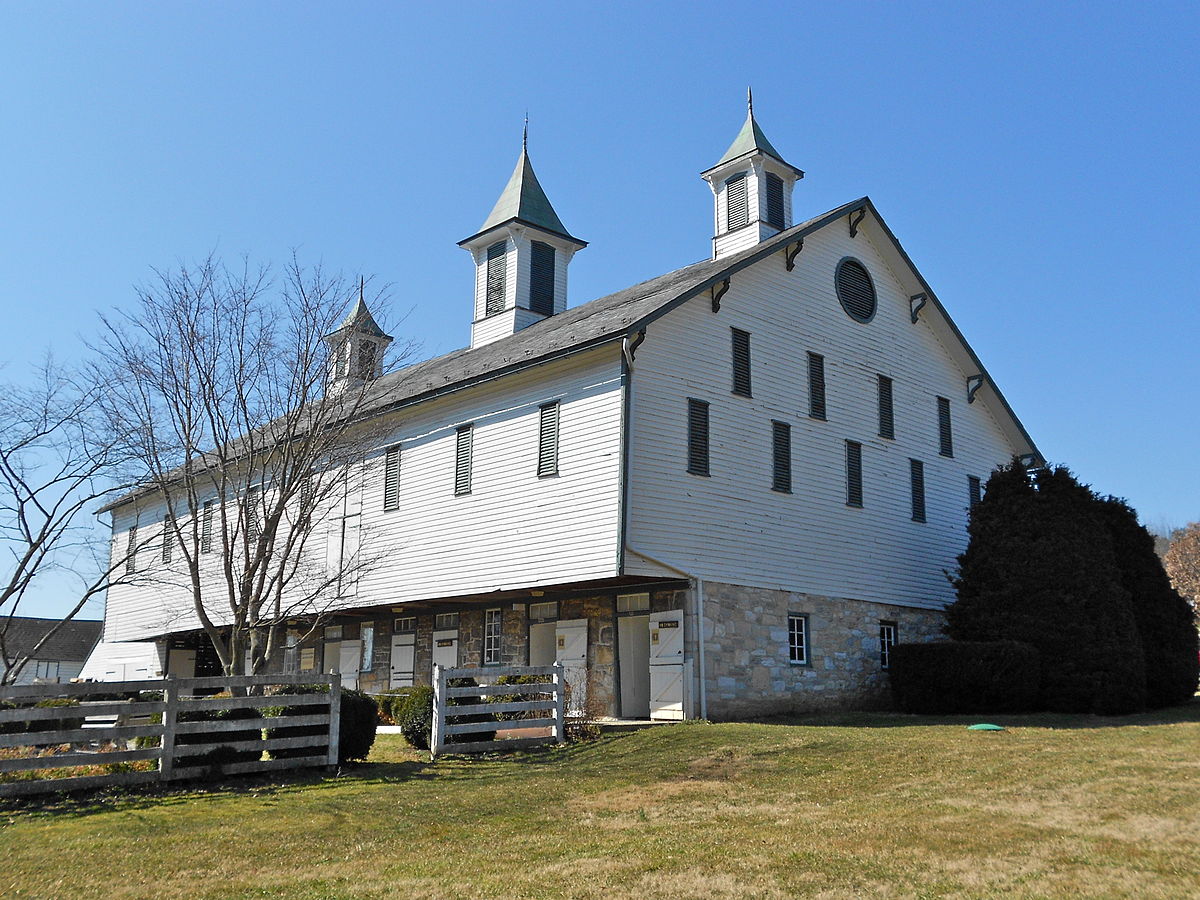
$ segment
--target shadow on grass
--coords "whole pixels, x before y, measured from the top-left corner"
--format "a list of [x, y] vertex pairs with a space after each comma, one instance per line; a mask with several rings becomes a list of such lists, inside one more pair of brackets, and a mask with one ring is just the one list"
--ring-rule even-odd
[[932, 716], [880, 711], [856, 711], [796, 714], [755, 720], [756, 724], [791, 726], [877, 728], [937, 726], [965, 726], [986, 722], [1012, 728], [1077, 729], [1094, 729], [1200, 723], [1200, 695], [1186, 704], [1124, 716], [1108, 716], [1043, 712], [1019, 714], [1015, 713], [990, 713]]

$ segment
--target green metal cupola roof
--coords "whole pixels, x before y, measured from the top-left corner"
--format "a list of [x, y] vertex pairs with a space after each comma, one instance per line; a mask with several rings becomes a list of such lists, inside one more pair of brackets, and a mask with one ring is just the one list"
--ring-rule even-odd
[[384, 332], [373, 317], [365, 303], [364, 295], [365, 283], [360, 282], [360, 292], [357, 301], [347, 316], [338, 327], [326, 335], [326, 339], [332, 338], [345, 332], [354, 331], [375, 338], [381, 338], [391, 341], [391, 337]]
[[718, 162], [706, 172], [718, 168], [731, 161], [757, 153], [767, 154], [794, 171], [799, 177], [803, 177], [803, 171], [787, 163], [765, 135], [755, 118], [751, 91], [747, 90], [748, 110], [746, 119], [740, 131], [728, 149]]
[[587, 244], [567, 232], [540, 184], [534, 171], [528, 155], [526, 137], [514, 171], [493, 209], [480, 228], [475, 234], [459, 242], [460, 246], [499, 226], [515, 221], [541, 229], [549, 233], [563, 237], [582, 246]]

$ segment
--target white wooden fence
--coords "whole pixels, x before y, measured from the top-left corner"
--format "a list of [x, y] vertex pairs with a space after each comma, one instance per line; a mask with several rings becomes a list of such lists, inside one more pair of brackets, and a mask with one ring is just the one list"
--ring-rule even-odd
[[[565, 682], [563, 665], [468, 668], [449, 668], [434, 666], [434, 712], [430, 754], [465, 753], [515, 749], [555, 741], [562, 744], [565, 740]], [[449, 737], [502, 730], [547, 729], [548, 736], [503, 739], [490, 739], [462, 742], [448, 742]], [[506, 676], [534, 676], [547, 679], [539, 683], [498, 684], [498, 680]], [[494, 715], [540, 713], [537, 717], [496, 721]], [[448, 682], [458, 679], [473, 679], [477, 686], [449, 686]], [[512, 695], [528, 699], [491, 702], [490, 697], [506, 697]], [[486, 721], [461, 721], [465, 717], [486, 716]]]
[[[70, 684], [23, 685], [0, 688], [0, 700], [18, 704], [18, 709], [0, 709], [0, 732], [7, 723], [24, 723], [24, 730], [0, 734], [0, 748], [23, 748], [17, 757], [0, 756], [0, 779], [7, 773], [99, 766], [105, 768], [135, 761], [157, 760], [156, 769], [143, 771], [109, 771], [103, 774], [71, 775], [27, 781], [0, 781], [0, 798], [68, 790], [305, 767], [337, 765], [342, 677], [333, 674], [305, 677], [307, 683], [328, 685], [328, 693], [266, 695], [261, 688], [295, 682], [296, 675], [192, 678]], [[188, 721], [190, 713], [216, 710], [255, 710], [256, 717]], [[300, 727], [321, 728], [321, 733], [304, 736], [263, 738], [263, 730]], [[232, 697], [192, 696], [193, 692], [219, 691], [234, 688], [258, 689], [253, 695]], [[256, 758], [227, 762], [204, 757], [220, 747]], [[263, 716], [262, 707], [313, 707], [299, 715]], [[48, 699], [78, 699], [78, 705], [41, 708], [32, 705]], [[287, 758], [262, 759], [262, 750], [305, 750]], [[88, 697], [132, 693], [135, 699], [88, 701]], [[162, 692], [163, 700], [136, 700], [138, 692]], [[157, 738], [157, 746], [135, 747], [136, 738]], [[221, 734], [252, 731], [255, 738], [232, 734], [233, 740], [221, 740]], [[59, 752], [36, 756], [47, 748], [64, 748]], [[81, 721], [82, 727], [64, 728], [62, 724]], [[53, 727], [46, 730], [35, 730], [43, 720]], [[211, 739], [191, 738], [184, 735], [203, 735]]]

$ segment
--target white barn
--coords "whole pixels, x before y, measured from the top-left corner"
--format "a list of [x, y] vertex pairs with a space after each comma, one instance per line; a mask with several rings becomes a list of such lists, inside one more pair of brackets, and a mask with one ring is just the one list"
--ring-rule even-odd
[[[387, 557], [343, 597], [320, 642], [283, 651], [272, 664], [300, 672], [336, 669], [370, 691], [428, 681], [433, 662], [469, 665], [565, 663], [601, 713], [631, 717], [730, 717], [877, 701], [892, 641], [936, 637], [952, 591], [944, 575], [965, 545], [967, 511], [993, 467], [1016, 456], [1040, 464], [1039, 452], [981, 363], [867, 197], [801, 222], [793, 221], [793, 189], [803, 176], [767, 140], [750, 109], [744, 127], [717, 165], [702, 174], [714, 196], [713, 258], [572, 308], [567, 307], [567, 271], [572, 255], [587, 245], [564, 229], [523, 151], [511, 180], [480, 230], [459, 244], [472, 254], [476, 271], [470, 347], [382, 376], [371, 387], [371, 404], [388, 431], [345, 502], [345, 533], [369, 531], [387, 544]], [[186, 676], [213, 664], [186, 594], [128, 584], [109, 591], [105, 641], [156, 641], [167, 670]], [[131, 497], [111, 510], [114, 536], [163, 520], [151, 502]], [[362, 344], [388, 341], [363, 307], [346, 320]]]

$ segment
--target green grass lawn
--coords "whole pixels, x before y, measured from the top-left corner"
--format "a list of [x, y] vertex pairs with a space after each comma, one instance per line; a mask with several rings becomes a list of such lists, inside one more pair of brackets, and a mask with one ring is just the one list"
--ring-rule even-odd
[[474, 897], [669, 898], [922, 896], [1200, 896], [1200, 703], [1165, 713], [1114, 719], [1067, 716], [999, 717], [1007, 732], [968, 732], [969, 719], [937, 719], [868, 713], [765, 723], [661, 727], [558, 750], [499, 759], [425, 761], [393, 735], [380, 736], [370, 762], [335, 777], [311, 777], [277, 785], [232, 782], [206, 790], [65, 801], [54, 806], [0, 810], [0, 896], [7, 898], [465, 898]]

